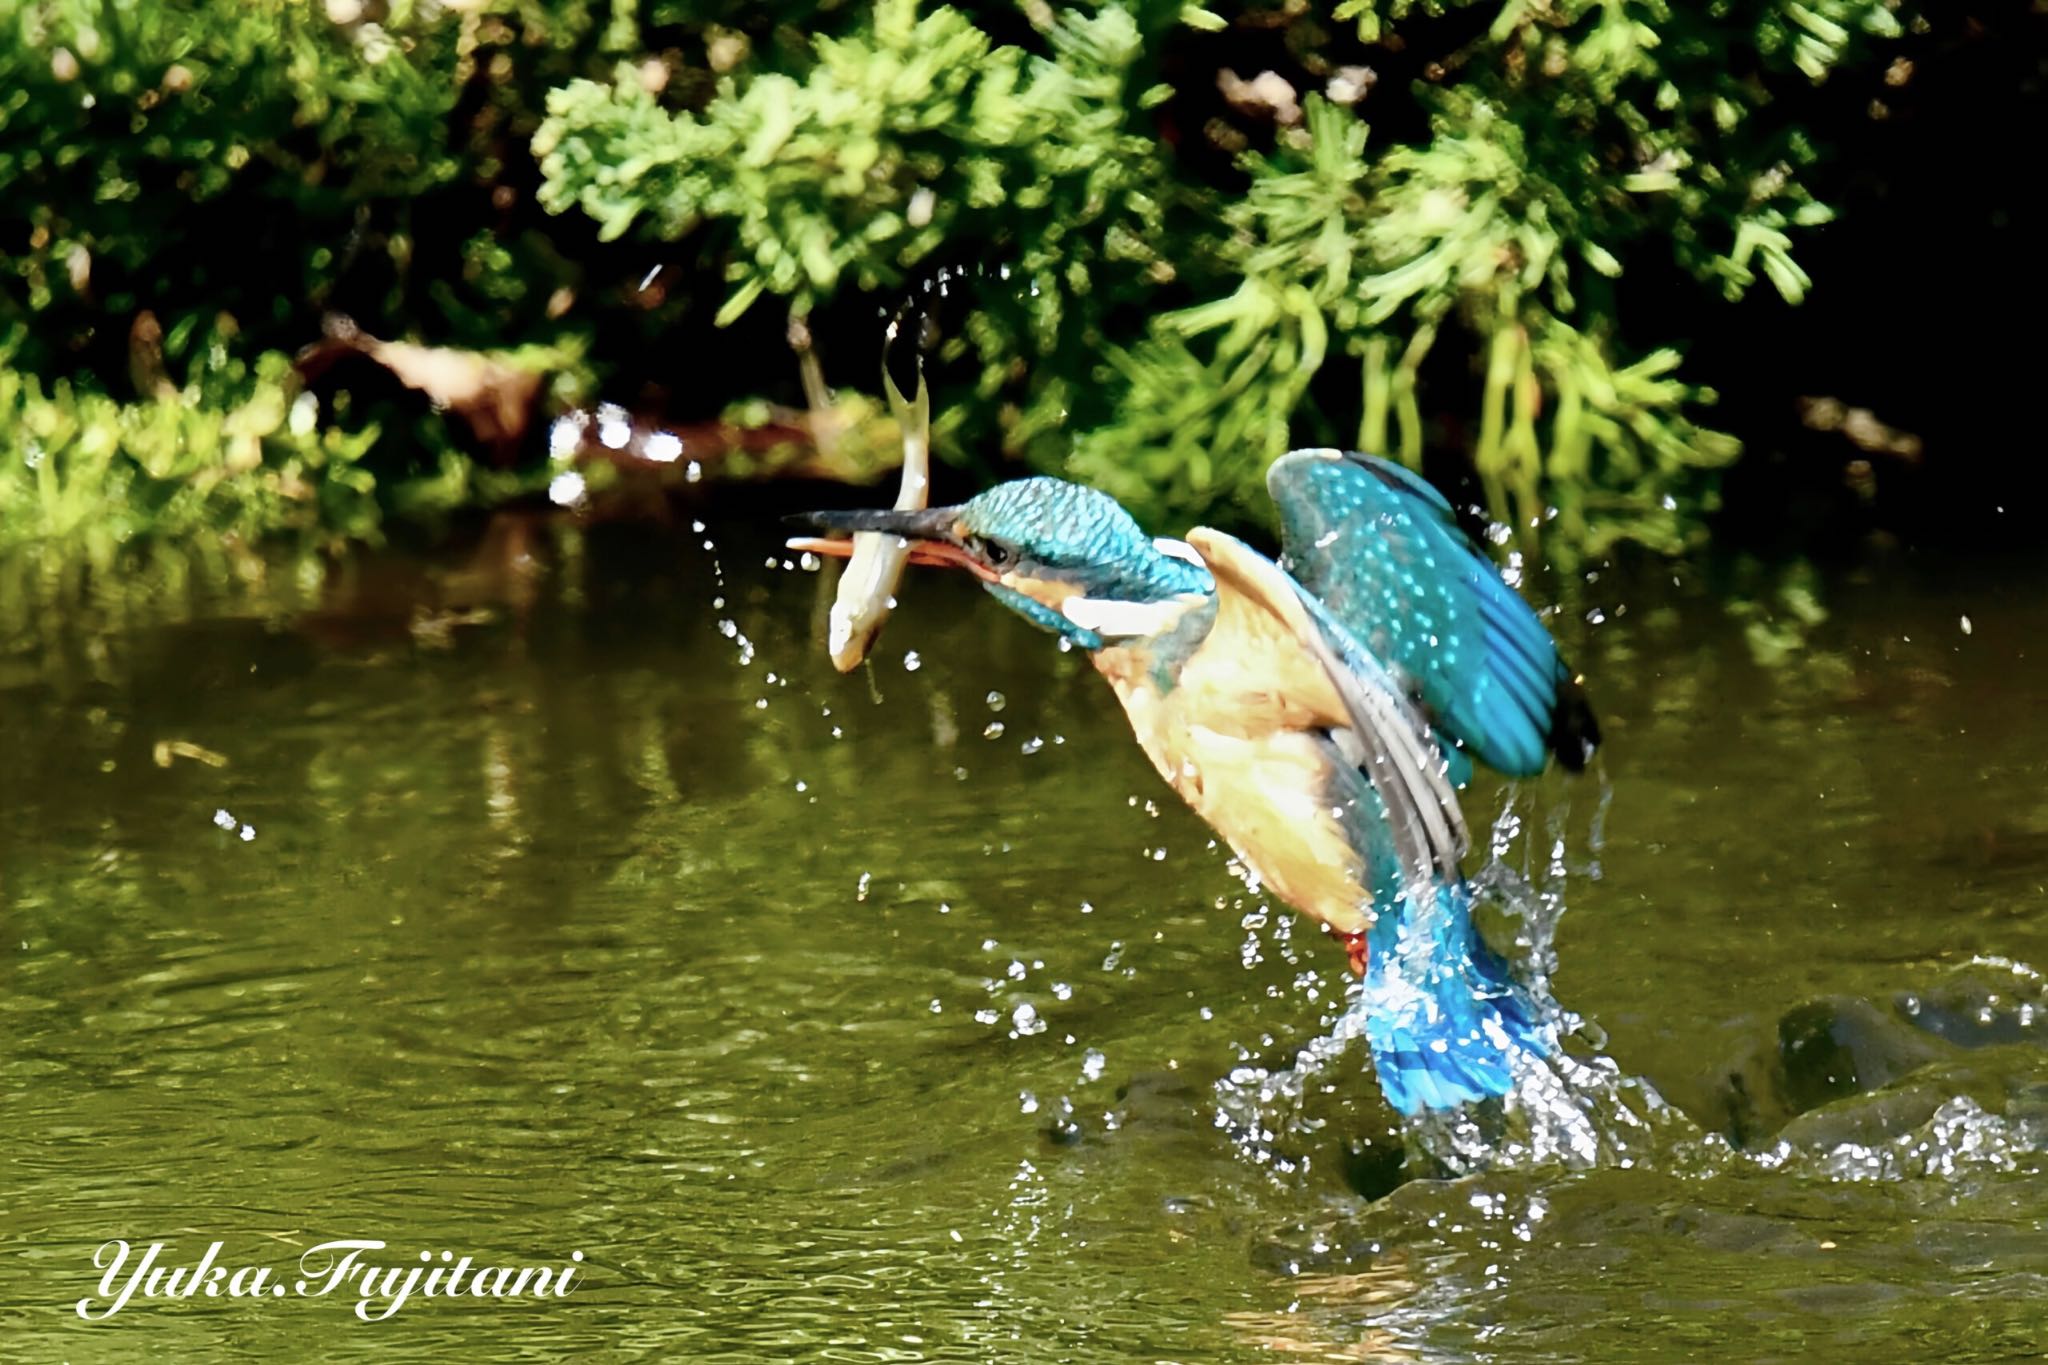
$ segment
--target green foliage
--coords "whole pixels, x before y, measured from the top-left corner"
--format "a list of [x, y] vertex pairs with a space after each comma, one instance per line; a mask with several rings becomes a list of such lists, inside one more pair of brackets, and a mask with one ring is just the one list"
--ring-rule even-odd
[[[456, 483], [474, 497], [480, 485], [455, 431], [431, 418], [419, 443], [370, 455], [377, 422], [358, 408], [342, 430], [332, 408], [298, 408], [289, 354], [319, 337], [323, 310], [339, 305], [388, 331], [477, 346], [552, 340], [565, 329], [546, 313], [552, 293], [575, 271], [544, 239], [492, 231], [486, 223], [513, 129], [522, 148], [545, 89], [580, 69], [612, 13], [610, 4], [451, 6], [407, 0], [235, 0], [0, 0], [0, 394], [0, 548], [36, 542], [105, 562], [107, 550], [152, 530], [168, 537], [313, 527], [328, 535], [369, 536], [385, 508], [436, 505]], [[286, 411], [318, 414], [325, 429], [299, 430]], [[189, 372], [175, 388], [161, 375], [166, 366]]]
[[[725, 319], [772, 292], [806, 311], [836, 290], [889, 284], [945, 247], [969, 246], [1014, 260], [1033, 289], [1024, 325], [978, 324], [984, 397], [1012, 390], [1004, 436], [1009, 450], [1181, 521], [1251, 497], [1268, 461], [1304, 439], [1351, 440], [1419, 462], [1432, 406], [1476, 415], [1469, 451], [1496, 518], [1531, 528], [1554, 520], [1571, 543], [1594, 547], [1624, 535], [1676, 550], [1694, 534], [1716, 469], [1740, 448], [1693, 416], [1713, 395], [1676, 377], [1677, 352], [1623, 342], [1611, 279], [1669, 262], [1734, 299], [1762, 277], [1794, 303], [1810, 283], [1789, 254], [1795, 231], [1828, 218], [1799, 178], [1816, 153], [1799, 131], [1762, 116], [1775, 80], [1820, 80], [1867, 36], [1899, 31], [1883, 0], [1745, 0], [1677, 13], [1660, 3], [1505, 0], [1479, 35], [1435, 65], [1457, 79], [1415, 88], [1431, 113], [1424, 138], [1375, 143], [1358, 113], [1310, 93], [1301, 126], [1280, 128], [1272, 153], [1244, 155], [1249, 191], [1233, 196], [1192, 181], [1149, 126], [1150, 110], [1174, 92], [1147, 80], [1148, 47], [1171, 22], [1215, 30], [1233, 15], [1190, 8], [1068, 10], [1044, 21], [1045, 57], [991, 45], [961, 12], [880, 0], [866, 29], [817, 41], [803, 60], [729, 76], [702, 110], [668, 110], [624, 73], [610, 86], [581, 81], [556, 93], [540, 138], [550, 207], [580, 206], [614, 235], [634, 227], [699, 242], [732, 284]], [[1351, 0], [1336, 11], [1371, 42], [1459, 4]], [[1442, 383], [1446, 350], [1477, 375], [1476, 392], [1451, 382], [1422, 395], [1426, 363]], [[1330, 36], [1292, 10], [1294, 46], [1312, 52]], [[1353, 358], [1357, 382], [1313, 382], [1334, 353]], [[1150, 313], [1141, 336], [1119, 320]], [[1166, 308], [1190, 291], [1212, 302]]]
[[[0, 442], [0, 541], [118, 545], [144, 532], [253, 534], [264, 524], [371, 535], [377, 518], [502, 497], [532, 475], [484, 469], [444, 417], [340, 392], [307, 413], [285, 358], [317, 338], [331, 309], [394, 341], [558, 358], [552, 403], [599, 391], [607, 359], [702, 315], [732, 324], [771, 298], [796, 315], [901, 285], [937, 262], [1006, 263], [1013, 286], [951, 343], [979, 375], [974, 395], [942, 416], [947, 444], [1089, 479], [1172, 521], [1254, 508], [1265, 463], [1294, 443], [1356, 443], [1419, 462], [1425, 448], [1464, 447], [1496, 516], [1593, 548], [1621, 535], [1676, 549], [1694, 537], [1734, 441], [1699, 424], [1703, 392], [1647, 318], [1622, 318], [1617, 275], [1679, 270], [1732, 299], [1761, 283], [1795, 302], [1810, 285], [1792, 247], [1827, 211], [1804, 183], [1818, 150], [1770, 106], [1900, 27], [1884, 0], [1743, 0], [1683, 9], [1649, 0], [1348, 0], [1334, 12], [1374, 49], [1305, 8], [1141, 0], [1071, 6], [759, 5], [747, 0], [0, 0]], [[1237, 26], [1279, 32], [1301, 92], [1285, 113], [1206, 118]], [[1338, 99], [1336, 61], [1393, 58], [1397, 39], [1424, 78]], [[716, 400], [769, 396], [791, 361], [775, 347], [727, 363]], [[662, 243], [662, 302], [631, 286], [648, 261], [604, 244], [637, 236]]]
[[801, 312], [845, 282], [864, 289], [899, 284], [908, 269], [960, 240], [1003, 241], [1024, 272], [1051, 271], [1084, 287], [1089, 268], [1106, 258], [1171, 271], [1160, 251], [1161, 210], [1151, 191], [1167, 179], [1156, 141], [1127, 126], [1136, 94], [1127, 87], [1142, 46], [1136, 24], [1123, 10], [1063, 14], [1048, 32], [1054, 60], [1031, 58], [1015, 47], [995, 47], [960, 13], [945, 7], [919, 18], [912, 0], [880, 0], [871, 30], [841, 39], [820, 37], [803, 79], [774, 71], [723, 82], [702, 114], [663, 109], [627, 68], [609, 85], [580, 80], [554, 93], [536, 143], [546, 181], [541, 198], [551, 208], [581, 207], [613, 238], [644, 217], [659, 234], [678, 238], [704, 222], [722, 230], [717, 251], [734, 290], [720, 317], [730, 321], [766, 292], [791, 297]]
[[[449, 78], [459, 31], [445, 11], [431, 21], [409, 6], [382, 25], [337, 26], [315, 5], [276, 0], [211, 7], [123, 0], [0, 1], [0, 205], [26, 238], [26, 251], [8, 242], [0, 325], [37, 316], [36, 340], [19, 358], [38, 367], [56, 364], [84, 330], [151, 307], [172, 333], [196, 316], [230, 310], [250, 326], [271, 322], [280, 298], [316, 299], [333, 276], [338, 233], [322, 230], [379, 201], [409, 203], [457, 175], [460, 159], [421, 133], [442, 130], [457, 92]], [[227, 232], [249, 249], [244, 256], [222, 256], [211, 232]]]
[[[1159, 478], [1171, 467], [1196, 480], [1208, 469], [1202, 446], [1237, 456], [1225, 479], [1244, 487], [1290, 444], [1289, 415], [1336, 338], [1361, 363], [1358, 444], [1419, 465], [1426, 440], [1416, 376], [1447, 325], [1476, 338], [1483, 377], [1473, 458], [1497, 521], [1540, 526], [1551, 502], [1569, 542], [1590, 547], [1622, 533], [1674, 550], [1683, 539], [1675, 492], [1698, 504], [1685, 476], [1734, 458], [1736, 442], [1693, 423], [1686, 408], [1710, 396], [1670, 377], [1679, 356], [1666, 348], [1624, 365], [1615, 359], [1598, 319], [1585, 330], [1574, 322], [1576, 276], [1614, 274], [1628, 238], [1650, 231], [1639, 213], [1597, 230], [1568, 194], [1534, 174], [1528, 134], [1485, 101], [1441, 91], [1433, 141], [1369, 157], [1365, 124], [1316, 96], [1306, 102], [1306, 154], [1251, 160], [1251, 191], [1224, 211], [1244, 283], [1228, 299], [1167, 315], [1156, 340], [1129, 365], [1132, 414], [1174, 412], [1157, 431], [1114, 422], [1082, 441], [1076, 461], [1088, 474], [1110, 483]], [[1214, 334], [1206, 355], [1195, 343]]]
[[361, 463], [377, 435], [320, 428], [313, 396], [299, 392], [288, 357], [270, 352], [249, 367], [216, 346], [183, 391], [125, 405], [60, 379], [47, 387], [33, 376], [0, 365], [0, 448], [11, 455], [0, 463], [0, 554], [27, 549], [72, 559], [102, 574], [113, 569], [123, 547], [147, 533], [185, 539], [226, 539], [249, 543], [275, 530], [297, 528], [326, 537], [370, 535], [376, 527], [375, 479]]
[[[1454, 56], [1467, 75], [1458, 85], [1418, 92], [1433, 108], [1428, 142], [1371, 150], [1363, 123], [1311, 95], [1300, 148], [1249, 161], [1251, 192], [1223, 210], [1246, 282], [1228, 301], [1167, 317], [1136, 405], [1233, 366], [1260, 364], [1269, 378], [1246, 383], [1216, 424], [1228, 432], [1229, 408], [1289, 402], [1304, 387], [1300, 361], [1284, 344], [1255, 355], [1276, 302], [1304, 290], [1363, 371], [1359, 443], [1419, 463], [1424, 437], [1414, 378], [1445, 324], [1460, 323], [1483, 370], [1474, 458], [1494, 519], [1534, 528], [1555, 512], [1568, 541], [1592, 550], [1621, 535], [1675, 551], [1698, 526], [1692, 514], [1710, 497], [1695, 472], [1728, 463], [1740, 450], [1734, 438], [1698, 426], [1688, 410], [1713, 396], [1672, 377], [1680, 357], [1667, 347], [1630, 361], [1617, 343], [1606, 280], [1666, 242], [1677, 265], [1736, 299], [1761, 270], [1786, 301], [1798, 303], [1810, 281], [1791, 259], [1789, 230], [1828, 218], [1797, 178], [1814, 151], [1799, 131], [1755, 119], [1768, 94], [1759, 73], [1731, 69], [1729, 52], [1750, 43], [1767, 66], [1781, 57], [1817, 81], [1845, 54], [1852, 26], [1887, 37], [1900, 30], [1882, 0], [1835, 0], [1826, 18], [1795, 0], [1757, 0], [1679, 16], [1663, 5], [1506, 0], [1483, 38]], [[1132, 458], [1113, 423], [1084, 457], [1104, 473]], [[1346, 6], [1368, 37], [1406, 16], [1406, 4]], [[1223, 328], [1209, 355], [1195, 356], [1179, 340]], [[1270, 423], [1259, 468], [1287, 441]], [[1183, 428], [1183, 445], [1205, 435]]]

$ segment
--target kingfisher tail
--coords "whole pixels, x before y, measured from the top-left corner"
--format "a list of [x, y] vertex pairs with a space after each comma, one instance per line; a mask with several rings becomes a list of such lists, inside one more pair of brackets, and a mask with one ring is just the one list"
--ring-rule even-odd
[[1395, 1108], [1408, 1116], [1503, 1096], [1514, 1086], [1517, 1052], [1541, 1058], [1554, 1051], [1554, 1032], [1529, 994], [1511, 979], [1503, 962], [1478, 936], [1471, 917], [1472, 891], [1466, 883], [1438, 887], [1429, 898], [1399, 902], [1399, 913], [1382, 915], [1369, 933], [1369, 953], [1360, 1002], [1368, 1041], [1384, 1094]]

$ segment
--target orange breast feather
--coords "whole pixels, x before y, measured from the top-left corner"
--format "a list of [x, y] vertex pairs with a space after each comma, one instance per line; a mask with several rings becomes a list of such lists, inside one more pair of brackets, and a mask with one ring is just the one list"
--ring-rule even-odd
[[1232, 622], [1227, 598], [1212, 634], [1184, 665], [1176, 687], [1162, 695], [1140, 650], [1110, 649], [1095, 659], [1119, 695], [1140, 744], [1163, 776], [1283, 901], [1342, 932], [1359, 932], [1370, 924], [1369, 897], [1361, 886], [1362, 867], [1328, 801], [1329, 750], [1310, 731], [1345, 725], [1347, 715], [1326, 674], [1276, 622], [1258, 616]]

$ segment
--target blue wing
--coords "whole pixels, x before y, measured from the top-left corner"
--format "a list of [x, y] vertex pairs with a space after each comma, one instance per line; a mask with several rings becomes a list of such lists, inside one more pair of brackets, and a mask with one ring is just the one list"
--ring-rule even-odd
[[1539, 619], [1503, 580], [1494, 564], [1459, 530], [1451, 506], [1437, 490], [1405, 468], [1372, 456], [1306, 449], [1281, 457], [1268, 472], [1268, 488], [1280, 513], [1284, 551], [1282, 564], [1357, 640], [1400, 675], [1444, 732], [1505, 775], [1528, 776], [1541, 772], [1551, 751], [1573, 770], [1583, 767], [1600, 736], [1580, 688]]

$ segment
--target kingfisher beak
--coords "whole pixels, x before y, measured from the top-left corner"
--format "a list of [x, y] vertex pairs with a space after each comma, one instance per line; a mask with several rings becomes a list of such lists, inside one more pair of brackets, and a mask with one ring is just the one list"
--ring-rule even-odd
[[790, 538], [785, 545], [792, 550], [842, 558], [852, 556], [853, 541], [844, 537], [866, 532], [896, 535], [908, 543], [907, 560], [911, 563], [964, 568], [988, 583], [998, 581], [998, 575], [958, 544], [955, 528], [957, 508], [936, 508], [921, 510], [857, 510], [798, 513], [785, 519], [792, 524], [827, 532], [826, 537], [804, 536]]

